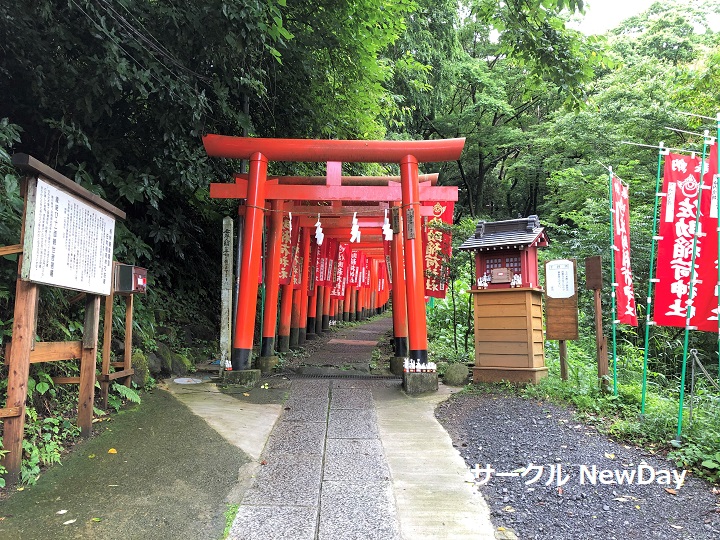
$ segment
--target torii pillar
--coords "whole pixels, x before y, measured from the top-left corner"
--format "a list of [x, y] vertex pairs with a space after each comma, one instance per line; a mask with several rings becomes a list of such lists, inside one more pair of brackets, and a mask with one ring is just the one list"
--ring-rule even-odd
[[267, 255], [265, 281], [267, 285], [266, 290], [264, 316], [262, 331], [260, 356], [266, 358], [273, 358], [274, 352], [277, 318], [277, 308], [279, 288], [279, 271], [280, 267], [283, 215], [283, 201], [273, 200], [271, 204], [272, 213], [267, 244]]
[[243, 252], [240, 267], [240, 274], [238, 298], [242, 300], [242, 310], [238, 310], [231, 360], [232, 370], [245, 370], [250, 368], [257, 303], [258, 275], [260, 271], [262, 244], [262, 224], [264, 216], [265, 193], [268, 159], [260, 152], [253, 152], [249, 160], [248, 187], [245, 214], [245, 225], [243, 233]]
[[[393, 329], [395, 358], [391, 365], [392, 372], [398, 375], [402, 374], [404, 359], [408, 357], [408, 333], [405, 274], [402, 239], [404, 234], [402, 220], [400, 216], [398, 234], [394, 234], [391, 243], [392, 300]], [[393, 207], [399, 207], [399, 203], [393, 203]]]
[[310, 256], [311, 248], [310, 239], [311, 231], [307, 228], [302, 228], [302, 258], [303, 262], [302, 266], [301, 283], [300, 289], [301, 293], [299, 298], [300, 308], [300, 315], [298, 341], [298, 345], [303, 345], [306, 341], [306, 336], [308, 320], [308, 288], [309, 280]]
[[407, 302], [409, 358], [426, 364], [428, 358], [427, 351], [427, 331], [424, 295], [424, 282], [423, 259], [421, 234], [420, 203], [418, 179], [418, 161], [414, 156], [408, 155], [401, 159], [400, 165], [402, 196], [402, 213], [404, 220], [404, 242]]

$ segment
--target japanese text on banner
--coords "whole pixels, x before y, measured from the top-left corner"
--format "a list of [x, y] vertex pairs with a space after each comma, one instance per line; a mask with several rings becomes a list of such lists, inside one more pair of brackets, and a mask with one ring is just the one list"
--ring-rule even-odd
[[[674, 154], [669, 154], [665, 159], [662, 208], [659, 229], [656, 278], [653, 312], [653, 321], [660, 326], [685, 327], [687, 323], [692, 261], [698, 203], [698, 196], [701, 204], [695, 247], [694, 283], [689, 325], [703, 331], [717, 331], [717, 233], [717, 210], [711, 208], [713, 203], [713, 181], [717, 172], [717, 145], [711, 149], [711, 158], [703, 165], [702, 160], [696, 157]], [[705, 172], [703, 182], [700, 182], [701, 170]]]
[[424, 202], [423, 206], [431, 206], [433, 216], [428, 221], [423, 230], [425, 283], [425, 296], [444, 298], [449, 278], [449, 269], [448, 262], [451, 256], [451, 233], [449, 229], [452, 222], [454, 207], [454, 202]]
[[614, 213], [613, 242], [613, 253], [616, 285], [615, 289], [618, 321], [633, 326], [637, 326], [637, 319], [630, 259], [630, 247], [629, 192], [628, 187], [622, 184], [621, 180], [613, 176], [612, 181], [612, 198]]

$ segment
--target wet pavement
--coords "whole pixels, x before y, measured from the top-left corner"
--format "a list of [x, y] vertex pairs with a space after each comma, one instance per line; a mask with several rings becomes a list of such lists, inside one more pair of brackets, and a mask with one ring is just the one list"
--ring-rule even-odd
[[[114, 418], [106, 431], [77, 447], [61, 466], [52, 467], [36, 484], [0, 503], [0, 538], [56, 538], [161, 539], [166, 538], [221, 539], [226, 525], [232, 523], [228, 538], [239, 540], [268, 539], [326, 540], [333, 539], [495, 539], [487, 505], [474, 487], [469, 470], [432, 412], [451, 392], [441, 385], [440, 392], [410, 397], [401, 392], [399, 379], [370, 379], [366, 370], [375, 369], [372, 353], [377, 339], [391, 327], [391, 318], [382, 315], [356, 325], [335, 328], [319, 338], [302, 368], [338, 371], [343, 378], [288, 378], [277, 375], [260, 381], [267, 384], [251, 390], [229, 388], [222, 392], [210, 381], [192, 385], [168, 384], [144, 397], [142, 404]], [[114, 447], [118, 454], [106, 453]]]
[[221, 537], [225, 526], [225, 512], [239, 481], [238, 472], [252, 463], [250, 457], [215, 431], [205, 420], [194, 414], [167, 391], [159, 389], [144, 395], [140, 405], [114, 416], [99, 435], [77, 445], [60, 465], [55, 465], [43, 473], [35, 486], [27, 486], [0, 502], [0, 539], [15, 540], [96, 539], [137, 540], [151, 538], [155, 540], [198, 539], [216, 540]]

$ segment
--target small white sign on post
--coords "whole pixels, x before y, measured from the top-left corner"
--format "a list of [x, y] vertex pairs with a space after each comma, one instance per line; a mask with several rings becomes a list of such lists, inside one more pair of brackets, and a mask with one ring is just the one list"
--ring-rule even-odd
[[27, 207], [21, 274], [22, 279], [38, 283], [82, 291], [93, 294], [108, 295], [111, 289], [115, 219], [106, 213], [48, 182], [38, 178], [28, 182]]
[[575, 293], [575, 285], [573, 261], [569, 260], [556, 260], [547, 262], [546, 267], [546, 278], [547, 296], [550, 298], [556, 298], [561, 299], [574, 297]]

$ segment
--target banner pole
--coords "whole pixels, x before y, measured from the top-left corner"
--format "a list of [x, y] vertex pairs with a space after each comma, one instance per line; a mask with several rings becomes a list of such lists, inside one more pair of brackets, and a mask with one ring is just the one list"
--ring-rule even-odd
[[615, 267], [616, 251], [614, 226], [615, 214], [613, 190], [613, 176], [612, 167], [608, 167], [609, 175], [609, 192], [610, 214], [610, 243], [612, 256], [611, 259], [611, 295], [612, 337], [612, 353], [613, 375], [613, 392], [616, 397], [618, 395], [617, 380], [617, 327], [616, 284]]
[[661, 140], [658, 147], [659, 149], [658, 153], [654, 210], [653, 219], [653, 227], [650, 256], [650, 261], [646, 310], [646, 320], [644, 346], [641, 411], [641, 415], [645, 414], [647, 386], [649, 343], [651, 320], [651, 313], [653, 290], [653, 276], [655, 269], [655, 252], [657, 248], [658, 211], [660, 195], [660, 184], [662, 160], [662, 156], [668, 154], [668, 150], [664, 150], [664, 144]]
[[677, 432], [675, 441], [676, 445], [681, 443], [682, 424], [688, 352], [690, 323], [693, 313], [692, 307], [694, 294], [696, 276], [695, 269], [695, 264], [697, 252], [697, 242], [700, 231], [700, 221], [702, 194], [705, 170], [705, 161], [707, 149], [708, 131], [706, 130], [704, 136], [704, 140], [701, 164], [696, 213], [695, 229], [693, 238], [688, 297], [686, 309], [686, 320], [683, 345], [683, 357], [681, 373], [678, 413]]

